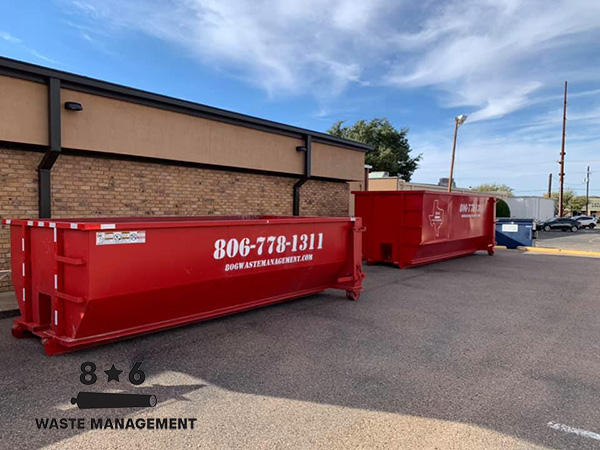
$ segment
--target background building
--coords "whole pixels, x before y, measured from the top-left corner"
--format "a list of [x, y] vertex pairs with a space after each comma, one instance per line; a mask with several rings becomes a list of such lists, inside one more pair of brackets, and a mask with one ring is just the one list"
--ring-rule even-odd
[[[446, 181], [446, 185], [440, 184], [434, 184], [407, 182], [396, 176], [392, 177], [384, 172], [375, 172], [370, 174], [368, 182], [368, 190], [377, 191], [404, 190], [423, 190], [447, 192], [447, 178]], [[464, 193], [478, 193], [488, 195], [505, 200], [509, 197], [509, 193], [505, 191], [475, 191], [469, 188], [453, 187], [451, 192]]]
[[543, 222], [555, 217], [557, 208], [556, 201], [550, 198], [531, 196], [523, 196], [521, 197], [513, 197], [506, 199], [506, 201], [510, 209], [510, 218], [523, 219], [534, 219], [538, 221]]
[[[349, 215], [349, 181], [364, 179], [364, 155], [369, 146], [320, 133], [205, 106], [0, 57], [0, 214], [2, 218], [232, 214], [324, 215], [339, 216]], [[9, 269], [9, 230], [1, 230], [0, 235], [0, 271]], [[6, 276], [0, 282], [0, 290], [8, 289], [11, 281]]]
[[[600, 217], [600, 197], [591, 197], [590, 196], [588, 205], [589, 209], [589, 214], [598, 217]], [[585, 211], [582, 212], [585, 214]]]

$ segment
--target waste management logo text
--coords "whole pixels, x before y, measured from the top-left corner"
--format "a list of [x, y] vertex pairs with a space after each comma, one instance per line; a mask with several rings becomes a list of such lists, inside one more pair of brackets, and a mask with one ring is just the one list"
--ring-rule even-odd
[[[87, 429], [96, 430], [193, 430], [198, 418], [182, 417], [147, 417], [143, 418], [109, 417], [98, 416], [89, 418], [79, 417], [41, 417], [35, 418], [36, 427], [40, 430], [59, 430], [74, 429], [83, 430]], [[83, 410], [91, 409], [150, 408], [154, 408], [158, 402], [156, 395], [149, 393], [124, 393], [79, 391], [76, 396], [70, 399], [70, 403]], [[80, 383], [86, 386], [94, 385], [99, 380], [96, 364], [88, 361], [80, 365]], [[128, 373], [128, 382], [134, 386], [139, 386], [143, 384], [146, 378], [146, 374], [141, 368], [142, 362], [136, 362]], [[106, 375], [106, 384], [120, 383], [123, 371], [112, 364], [110, 368], [103, 371]]]

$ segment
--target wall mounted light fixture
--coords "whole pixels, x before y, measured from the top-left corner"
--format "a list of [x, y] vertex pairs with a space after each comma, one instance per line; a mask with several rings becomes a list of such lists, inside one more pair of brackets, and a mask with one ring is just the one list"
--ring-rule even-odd
[[80, 103], [76, 102], [65, 102], [64, 107], [65, 105], [65, 109], [73, 111], [81, 111], [83, 110], [83, 106]]

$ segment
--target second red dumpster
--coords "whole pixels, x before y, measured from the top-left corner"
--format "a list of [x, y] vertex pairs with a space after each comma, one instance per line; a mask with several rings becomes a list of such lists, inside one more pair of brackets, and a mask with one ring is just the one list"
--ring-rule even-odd
[[363, 236], [363, 257], [368, 263], [381, 262], [391, 263], [401, 268], [420, 265], [470, 254], [480, 250], [486, 250], [492, 256], [494, 249], [495, 197], [473, 194], [446, 193], [431, 191], [366, 191], [355, 192], [356, 216], [361, 217], [366, 230]]

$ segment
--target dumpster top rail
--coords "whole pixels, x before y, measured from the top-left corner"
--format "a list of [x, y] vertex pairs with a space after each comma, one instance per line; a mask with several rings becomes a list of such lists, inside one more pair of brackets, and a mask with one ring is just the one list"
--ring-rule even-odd
[[124, 229], [133, 227], [156, 228], [202, 227], [242, 225], [253, 224], [278, 224], [323, 222], [340, 222], [355, 221], [355, 217], [318, 217], [314, 216], [304, 217], [259, 215], [222, 216], [200, 216], [182, 217], [172, 216], [148, 217], [68, 218], [48, 219], [44, 220], [36, 219], [3, 219], [1, 224], [53, 228], [64, 228], [82, 230], [93, 230]]
[[475, 196], [484, 197], [488, 198], [493, 196], [485, 193], [471, 192], [453, 192], [449, 193], [445, 191], [429, 190], [395, 190], [393, 191], [353, 191], [350, 193], [357, 195], [381, 195], [385, 196], [396, 195], [432, 194], [446, 196]]

